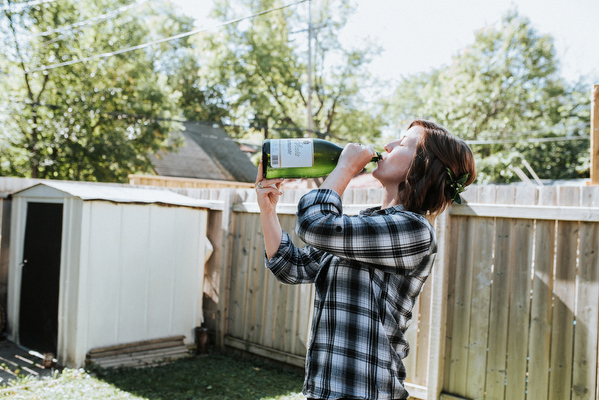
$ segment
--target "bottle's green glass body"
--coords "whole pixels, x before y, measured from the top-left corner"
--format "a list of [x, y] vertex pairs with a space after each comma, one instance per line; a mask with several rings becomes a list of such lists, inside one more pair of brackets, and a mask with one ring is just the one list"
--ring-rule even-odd
[[[343, 148], [331, 142], [320, 139], [268, 139], [263, 142], [262, 149], [263, 175], [266, 179], [281, 178], [316, 178], [325, 176], [331, 173], [337, 164], [338, 160]], [[370, 162], [376, 162], [382, 159], [378, 151]]]

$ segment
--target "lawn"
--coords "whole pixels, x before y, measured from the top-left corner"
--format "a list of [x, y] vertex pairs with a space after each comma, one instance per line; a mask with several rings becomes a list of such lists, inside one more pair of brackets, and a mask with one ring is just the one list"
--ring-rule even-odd
[[28, 377], [13, 381], [14, 386], [0, 388], [0, 398], [58, 400], [86, 400], [90, 399], [107, 400], [189, 400], [193, 399], [210, 400], [260, 400], [305, 400], [301, 393], [303, 376], [300, 371], [282, 367], [257, 359], [242, 358], [235, 355], [220, 353], [212, 353], [206, 356], [183, 359], [160, 367], [140, 369], [79, 370], [67, 369], [51, 378], [39, 379]]

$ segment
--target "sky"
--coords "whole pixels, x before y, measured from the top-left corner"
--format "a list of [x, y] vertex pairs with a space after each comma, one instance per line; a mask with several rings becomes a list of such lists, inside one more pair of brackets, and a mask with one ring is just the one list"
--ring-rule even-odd
[[[520, 15], [528, 18], [540, 34], [550, 34], [553, 38], [563, 77], [572, 82], [577, 80], [582, 75], [591, 75], [593, 84], [599, 84], [599, 0], [400, 0], [351, 0], [356, 10], [339, 36], [342, 43], [352, 44], [368, 38], [382, 47], [383, 51], [370, 65], [373, 75], [385, 80], [398, 80], [405, 76], [450, 64], [451, 57], [473, 42], [476, 31], [489, 25], [498, 26], [503, 15], [510, 9], [517, 9]], [[195, 18], [197, 27], [209, 28], [219, 24], [207, 18], [215, 0], [171, 0], [182, 12]], [[307, 2], [293, 7], [307, 7]], [[284, 4], [289, 4], [296, 1], [288, 0]]]

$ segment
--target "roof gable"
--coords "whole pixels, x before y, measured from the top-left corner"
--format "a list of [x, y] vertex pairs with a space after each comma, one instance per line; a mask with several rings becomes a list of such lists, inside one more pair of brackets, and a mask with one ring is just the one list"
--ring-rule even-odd
[[154, 161], [155, 170], [158, 175], [165, 176], [245, 182], [254, 182], [257, 172], [257, 167], [253, 164], [235, 141], [220, 127], [212, 124], [200, 122], [188, 122], [184, 123], [186, 129], [181, 133], [185, 142], [184, 146], [175, 152], [159, 154]]
[[96, 183], [70, 182], [59, 181], [47, 181], [37, 184], [31, 187], [20, 190], [12, 194], [13, 197], [29, 197], [47, 199], [51, 199], [71, 197], [79, 198], [84, 201], [108, 201], [118, 203], [166, 204], [190, 207], [211, 208], [213, 202], [191, 198], [168, 190], [158, 189], [127, 187], [119, 187], [115, 185]]

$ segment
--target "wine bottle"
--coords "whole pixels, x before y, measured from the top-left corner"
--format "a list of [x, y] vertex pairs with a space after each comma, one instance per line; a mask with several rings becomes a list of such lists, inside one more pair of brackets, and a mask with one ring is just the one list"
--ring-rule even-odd
[[[326, 176], [332, 172], [336, 165], [343, 148], [333, 143], [321, 139], [305, 138], [298, 139], [268, 139], [263, 142], [262, 149], [263, 175], [266, 179], [279, 178], [314, 178]], [[377, 151], [375, 157], [372, 158], [371, 162], [378, 162], [381, 158], [381, 154]]]

